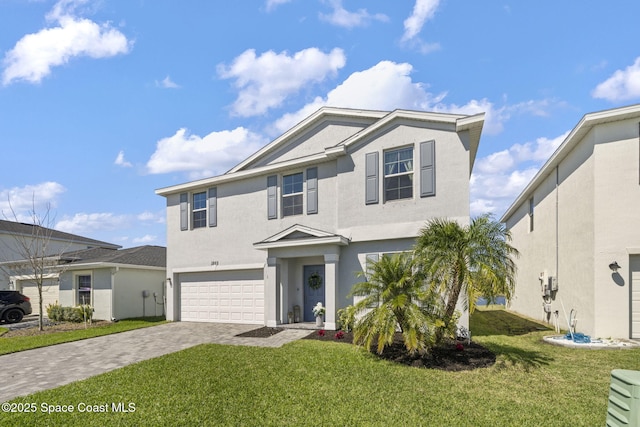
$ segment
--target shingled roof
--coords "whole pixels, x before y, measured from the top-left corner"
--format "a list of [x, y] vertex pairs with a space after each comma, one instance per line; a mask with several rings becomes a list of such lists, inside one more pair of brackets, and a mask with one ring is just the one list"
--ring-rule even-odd
[[166, 247], [146, 245], [137, 247], [116, 250], [112, 249], [96, 248], [78, 251], [67, 252], [61, 255], [61, 259], [68, 262], [67, 266], [94, 264], [104, 264], [133, 265], [166, 268]]
[[39, 230], [36, 230], [36, 226], [41, 229], [40, 235], [44, 235], [51, 239], [66, 241], [77, 244], [85, 244], [89, 247], [93, 247], [117, 249], [121, 248], [121, 246], [114, 244], [64, 232], [32, 224], [23, 223], [5, 220], [0, 220], [0, 234], [6, 234], [19, 235], [28, 237], [37, 235]]

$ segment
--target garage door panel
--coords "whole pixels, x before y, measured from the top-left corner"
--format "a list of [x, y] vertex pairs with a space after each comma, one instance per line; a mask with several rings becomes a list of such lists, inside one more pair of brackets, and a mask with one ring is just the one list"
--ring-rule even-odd
[[[56, 281], [44, 281], [42, 289], [43, 312], [46, 317], [46, 307], [51, 304], [51, 305], [56, 304], [59, 300], [59, 287]], [[21, 293], [30, 298], [33, 312], [37, 314], [39, 301], [38, 290], [37, 285], [32, 282], [21, 282]]]
[[185, 275], [181, 276], [181, 319], [185, 321], [216, 322], [264, 324], [264, 284], [262, 280], [262, 270], [246, 272], [237, 272], [233, 274], [226, 272], [216, 277], [217, 273], [207, 275], [199, 274]]

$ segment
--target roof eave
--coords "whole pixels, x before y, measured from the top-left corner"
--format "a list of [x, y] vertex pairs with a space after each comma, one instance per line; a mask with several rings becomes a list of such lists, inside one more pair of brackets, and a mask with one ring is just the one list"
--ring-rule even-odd
[[582, 139], [594, 126], [611, 122], [625, 120], [636, 117], [640, 117], [640, 104], [634, 105], [591, 113], [585, 114], [578, 123], [522, 191], [501, 217], [499, 222], [505, 222], [511, 217], [524, 201], [528, 200], [535, 189]]

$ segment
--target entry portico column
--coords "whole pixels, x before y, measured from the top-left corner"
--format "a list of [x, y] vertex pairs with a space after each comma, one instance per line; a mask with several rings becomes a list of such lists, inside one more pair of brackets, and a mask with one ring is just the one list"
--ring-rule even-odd
[[324, 254], [325, 268], [325, 304], [326, 308], [325, 319], [325, 328], [329, 330], [335, 330], [337, 326], [336, 317], [336, 306], [337, 308], [336, 300], [338, 281], [338, 272], [339, 254]]
[[277, 265], [278, 258], [274, 257], [268, 257], [265, 267], [264, 278], [264, 296], [265, 302], [264, 306], [265, 312], [265, 323], [267, 327], [276, 327], [278, 323], [278, 318], [277, 314], [279, 310], [279, 291]]

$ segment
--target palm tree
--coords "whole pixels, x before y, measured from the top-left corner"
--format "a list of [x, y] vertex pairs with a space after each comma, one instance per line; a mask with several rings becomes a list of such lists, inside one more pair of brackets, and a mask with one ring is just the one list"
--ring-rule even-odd
[[[491, 300], [498, 296], [504, 296], [507, 301], [511, 299], [515, 284], [516, 267], [513, 258], [520, 254], [511, 244], [511, 235], [504, 225], [494, 220], [490, 213], [472, 219], [470, 226], [461, 226], [458, 222], [444, 219], [433, 219], [428, 222], [419, 235], [415, 249], [415, 256], [419, 259], [420, 269], [430, 283], [433, 289], [438, 289], [444, 296], [446, 300], [443, 319], [446, 327], [450, 327], [458, 301], [462, 295], [463, 306], [472, 313], [475, 308], [476, 298], [482, 296]], [[438, 333], [437, 340], [442, 339], [442, 333]]]
[[400, 253], [391, 255], [384, 255], [377, 261], [368, 263], [366, 272], [358, 273], [368, 280], [355, 284], [349, 297], [356, 296], [363, 298], [355, 304], [356, 320], [354, 327], [354, 343], [365, 346], [369, 351], [373, 343], [377, 340], [377, 352], [381, 354], [385, 347], [393, 342], [395, 334], [398, 330], [402, 333], [405, 346], [410, 353], [427, 349], [431, 344], [437, 310], [441, 307], [439, 294], [430, 290], [415, 272], [413, 257], [409, 254]]

